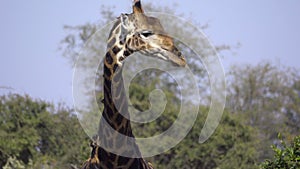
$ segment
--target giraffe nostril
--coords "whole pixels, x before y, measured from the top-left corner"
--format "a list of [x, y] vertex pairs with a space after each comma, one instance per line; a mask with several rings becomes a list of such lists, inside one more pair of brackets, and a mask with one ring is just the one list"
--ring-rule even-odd
[[179, 50], [178, 55], [178, 56], [182, 56], [182, 54]]

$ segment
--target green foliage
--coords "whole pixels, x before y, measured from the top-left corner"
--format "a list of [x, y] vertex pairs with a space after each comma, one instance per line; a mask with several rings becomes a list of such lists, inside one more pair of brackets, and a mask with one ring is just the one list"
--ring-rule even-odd
[[[51, 104], [38, 100], [34, 100], [27, 96], [14, 95], [0, 96], [0, 157], [1, 167], [10, 168], [70, 168], [70, 166], [78, 166], [87, 159], [90, 151], [88, 144], [89, 139], [82, 130], [72, 110], [62, 106], [55, 107]], [[191, 169], [195, 168], [199, 169], [203, 168], [207, 169], [214, 168], [259, 168], [256, 164], [260, 162], [259, 152], [268, 150], [261, 145], [262, 140], [261, 133], [266, 131], [260, 131], [262, 126], [251, 125], [247, 125], [249, 118], [237, 110], [234, 114], [231, 109], [225, 110], [221, 123], [212, 137], [203, 144], [198, 143], [199, 134], [206, 118], [207, 114], [207, 107], [202, 106], [194, 127], [183, 141], [177, 146], [165, 153], [149, 159], [156, 168], [184, 168]], [[134, 132], [137, 136], [146, 137], [159, 133], [167, 128], [173, 123], [176, 118], [180, 103], [176, 95], [166, 87], [162, 89], [166, 96], [168, 103], [164, 112], [161, 117], [153, 122], [146, 125], [133, 124]], [[267, 168], [295, 168], [299, 167], [299, 142], [300, 138], [296, 137], [291, 145], [287, 146], [284, 142], [278, 147], [273, 146], [275, 154], [275, 159], [267, 161], [261, 166]], [[151, 91], [158, 87], [165, 86], [166, 81], [161, 81], [157, 78], [151, 83], [141, 75], [136, 77], [133, 81], [130, 87], [130, 98], [133, 105], [132, 106], [142, 110], [146, 110], [150, 107], [148, 99]], [[298, 126], [297, 122], [297, 106], [292, 105], [290, 110], [296, 111], [296, 116], [287, 117], [294, 121], [293, 126]], [[298, 92], [299, 88], [296, 81], [292, 81], [292, 91]], [[294, 93], [295, 103], [300, 100]], [[292, 123], [279, 123], [279, 121], [275, 124], [285, 124], [288, 126]], [[270, 123], [265, 123], [265, 127], [271, 127]], [[288, 131], [294, 131], [287, 127]]]
[[72, 110], [61, 106], [55, 107], [52, 105], [43, 101], [31, 99], [29, 96], [23, 96], [15, 94], [12, 94], [0, 97], [0, 157], [0, 169], [4, 166], [14, 168], [23, 168], [20, 166], [31, 166], [34, 168], [41, 168], [47, 165], [52, 168], [62, 168], [62, 166], [68, 166], [71, 164], [79, 164], [85, 160], [89, 152], [88, 143], [88, 139], [82, 130]]
[[[198, 169], [204, 169], [223, 168], [221, 169], [243, 168], [247, 169], [252, 168], [257, 168], [256, 163], [258, 158], [258, 154], [255, 148], [256, 140], [255, 133], [253, 129], [242, 124], [240, 121], [239, 117], [232, 115], [225, 111], [220, 125], [211, 138], [201, 145], [198, 141], [200, 132], [204, 123], [206, 115], [202, 114], [198, 117], [194, 127], [183, 141], [178, 145], [168, 152], [157, 156], [151, 159], [151, 160], [156, 168], [164, 168], [168, 169], [175, 168]], [[207, 109], [202, 108], [201, 112], [207, 111]]]
[[272, 148], [275, 154], [273, 159], [271, 160], [266, 160], [261, 166], [262, 169], [296, 169], [300, 168], [300, 136], [295, 137], [293, 141], [290, 145], [287, 145], [282, 139], [280, 135], [279, 137], [280, 141], [280, 145], [276, 146], [277, 145], [273, 145]]
[[[6, 138], [7, 131], [6, 124], [11, 123], [9, 126], [17, 126], [23, 119], [27, 119], [27, 123], [19, 128], [24, 129], [30, 126], [33, 137], [30, 134], [26, 136], [27, 141], [23, 141], [23, 137], [17, 138], [18, 130], [14, 131], [10, 130], [10, 135], [16, 139], [7, 146], [8, 141], [1, 140], [1, 155], [6, 158], [1, 158], [2, 162], [2, 167], [11, 168], [70, 168], [71, 165], [80, 165], [87, 157], [89, 153], [88, 140], [80, 128], [80, 125], [70, 109], [60, 107], [55, 109], [51, 104], [40, 101], [33, 101], [29, 96], [11, 95], [1, 97], [1, 132], [1, 138]], [[198, 118], [195, 126], [184, 141], [173, 149], [163, 154], [150, 159], [157, 168], [213, 168], [217, 167], [226, 168], [240, 168], [255, 168], [255, 163], [257, 155], [255, 150], [253, 128], [242, 125], [238, 116], [232, 116], [225, 112], [221, 125], [213, 136], [205, 144], [198, 144], [198, 135], [205, 120], [206, 113], [202, 113]], [[176, 113], [178, 109], [171, 108], [171, 104], [167, 106], [167, 111], [163, 114], [163, 118], [147, 125], [141, 126], [143, 130], [136, 130], [136, 135], [149, 136], [156, 133], [158, 129], [167, 128], [176, 118]], [[133, 85], [131, 90], [136, 90], [141, 92], [132, 92], [132, 98], [147, 97], [147, 90], [141, 90], [139, 85]], [[20, 154], [24, 149], [29, 149], [31, 156]], [[169, 99], [177, 99], [174, 94], [166, 92]], [[139, 103], [143, 108], [147, 108], [147, 102]], [[200, 112], [207, 112], [207, 108], [202, 108]], [[19, 118], [12, 118], [17, 114]], [[147, 89], [152, 89], [150, 84]], [[18, 112], [23, 109], [23, 113]], [[27, 160], [23, 159], [27, 156]]]
[[40, 122], [39, 117], [45, 113], [46, 109], [49, 105], [45, 103], [37, 104], [39, 103], [34, 102], [27, 96], [23, 97], [16, 95], [9, 95], [8, 97], [2, 96], [0, 104], [1, 120], [0, 125], [1, 131], [0, 135], [1, 141], [0, 140], [1, 159], [0, 163], [2, 166], [11, 155], [16, 156], [25, 163], [28, 163], [30, 158], [36, 155], [36, 151], [35, 149], [38, 145], [39, 140], [40, 138], [37, 130], [36, 129]]
[[253, 66], [248, 65], [244, 66], [239, 66], [233, 67], [228, 75], [228, 88], [227, 107], [232, 113], [244, 116], [245, 124], [257, 128], [259, 132], [259, 140], [260, 142], [258, 150], [260, 153], [260, 162], [267, 158], [271, 158], [272, 154], [271, 150], [267, 149], [268, 146], [274, 143], [277, 139], [277, 133], [283, 133], [285, 138], [291, 138], [300, 134], [300, 106], [300, 90], [299, 86], [300, 82], [299, 71], [294, 69], [282, 66], [281, 67], [271, 63], [266, 62]]
[[[259, 155], [256, 147], [258, 143], [256, 140], [257, 136], [257, 131], [253, 128], [244, 124], [241, 116], [229, 113], [227, 110], [224, 114], [220, 126], [215, 132], [213, 136], [203, 144], [198, 143], [199, 135], [206, 119], [208, 111], [208, 107], [201, 107], [198, 117], [193, 128], [184, 140], [178, 145], [167, 152], [149, 159], [153, 163], [155, 168], [171, 168], [204, 169], [223, 168], [227, 169], [236, 168], [243, 168], [247, 169], [252, 168], [258, 168], [257, 163]], [[130, 99], [134, 107], [143, 111], [149, 109], [149, 93], [159, 86], [166, 96], [167, 102], [168, 102], [162, 115], [157, 119], [151, 123], [139, 125], [137, 124], [133, 124], [134, 133], [138, 137], [149, 137], [161, 133], [170, 127], [176, 119], [177, 115], [180, 110], [180, 101], [172, 91], [167, 87], [161, 87], [162, 86], [167, 86], [165, 81], [155, 78], [152, 82], [149, 75], [151, 71], [145, 71], [134, 78], [131, 83], [129, 95], [130, 95]], [[145, 76], [146, 73], [149, 76]]]
[[15, 168], [20, 169], [25, 169], [25, 166], [23, 162], [16, 159], [16, 157], [9, 157], [5, 165], [4, 167], [3, 165], [3, 169], [17, 169]]

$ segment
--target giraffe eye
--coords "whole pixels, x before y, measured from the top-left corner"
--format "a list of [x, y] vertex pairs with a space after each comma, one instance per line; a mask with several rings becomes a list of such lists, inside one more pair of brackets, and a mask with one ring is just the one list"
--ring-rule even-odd
[[147, 38], [148, 37], [154, 34], [153, 32], [149, 31], [145, 31], [141, 33], [142, 36]]

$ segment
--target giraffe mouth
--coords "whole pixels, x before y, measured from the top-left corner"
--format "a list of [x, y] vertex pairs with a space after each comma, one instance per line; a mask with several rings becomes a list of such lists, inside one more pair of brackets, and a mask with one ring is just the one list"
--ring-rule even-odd
[[151, 55], [152, 57], [156, 57], [155, 56], [160, 59], [171, 63], [175, 66], [184, 67], [186, 66], [186, 61], [184, 57], [182, 56], [178, 56], [174, 54], [173, 53], [168, 51], [164, 51], [163, 53], [159, 52], [152, 54]]
[[156, 52], [150, 51], [139, 51], [140, 53], [151, 57], [160, 59], [171, 63], [175, 66], [184, 67], [186, 66], [186, 61], [185, 59], [180, 52], [172, 52], [168, 50], [162, 49], [164, 50], [158, 51], [154, 51]]
[[180, 52], [176, 52], [174, 53], [167, 50], [166, 49], [163, 55], [162, 55], [165, 59], [166, 60], [172, 63], [173, 65], [181, 67], [185, 67], [186, 65], [186, 61], [185, 59]]

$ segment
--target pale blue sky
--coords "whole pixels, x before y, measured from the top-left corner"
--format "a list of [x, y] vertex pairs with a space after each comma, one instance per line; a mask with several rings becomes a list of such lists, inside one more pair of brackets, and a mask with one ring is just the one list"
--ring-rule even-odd
[[[74, 25], [83, 24], [89, 22], [96, 23], [99, 18], [100, 8], [101, 4], [109, 4], [117, 6], [117, 13], [126, 13], [130, 12], [131, 0], [112, 0], [108, 1], [92, 0], [85, 1], [81, 0], [51, 0], [46, 1], [36, 0], [29, 0], [25, 1], [17, 0], [0, 0], [0, 21], [1, 25], [0, 30], [0, 86], [12, 87], [18, 92], [24, 92], [29, 94], [33, 97], [55, 102], [65, 102], [70, 106], [72, 103], [72, 70], [66, 59], [61, 56], [61, 52], [57, 50], [60, 41], [66, 34], [63, 29], [63, 25]], [[232, 64], [237, 64], [248, 63], [255, 64], [265, 60], [269, 60], [276, 63], [280, 60], [281, 64], [300, 68], [300, 58], [299, 54], [300, 42], [300, 1], [290, 0], [285, 1], [279, 0], [250, 1], [226, 0], [228, 1], [204, 0], [195, 1], [191, 0], [179, 1], [164, 0], [151, 0], [156, 4], [170, 5], [175, 2], [179, 4], [179, 12], [183, 12], [187, 14], [191, 14], [193, 20], [203, 24], [209, 23], [210, 27], [205, 32], [214, 44], [230, 44], [235, 45], [238, 41], [242, 44], [241, 48], [234, 50], [235, 56], [230, 51], [222, 54], [226, 56], [222, 61], [226, 69]], [[0, 94], [8, 90], [0, 89]]]

